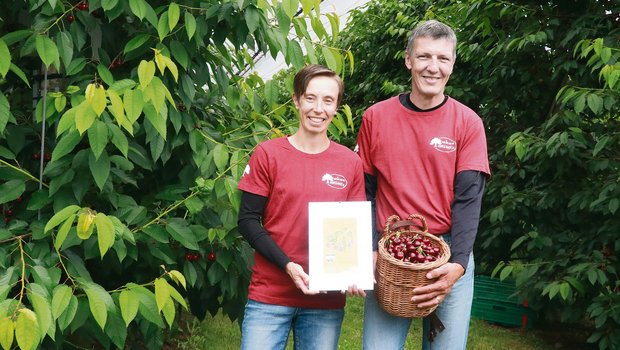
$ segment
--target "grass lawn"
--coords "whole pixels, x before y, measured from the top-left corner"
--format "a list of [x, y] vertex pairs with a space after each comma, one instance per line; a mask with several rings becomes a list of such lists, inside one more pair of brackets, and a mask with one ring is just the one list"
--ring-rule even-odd
[[[533, 331], [522, 332], [519, 328], [506, 328], [490, 324], [482, 320], [472, 319], [469, 332], [468, 349], [483, 350], [500, 349], [523, 350], [556, 349]], [[176, 345], [178, 349], [197, 350], [204, 349], [231, 350], [240, 348], [240, 330], [237, 322], [232, 322], [225, 316], [219, 314], [214, 317], [208, 316], [203, 322], [189, 321], [187, 328], [187, 333], [182, 335], [183, 340], [179, 340]], [[348, 298], [342, 330], [339, 343], [339, 349], [361, 349], [363, 309], [363, 298]], [[421, 320], [415, 320], [412, 325], [405, 349], [421, 349]], [[292, 345], [287, 348], [292, 349]]]

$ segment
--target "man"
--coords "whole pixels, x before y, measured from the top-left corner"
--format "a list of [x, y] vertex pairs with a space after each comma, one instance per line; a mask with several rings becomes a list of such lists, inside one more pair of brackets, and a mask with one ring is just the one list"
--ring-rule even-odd
[[[413, 213], [426, 217], [429, 232], [443, 238], [451, 247], [451, 258], [448, 263], [429, 272], [427, 277], [434, 281], [428, 286], [416, 288], [411, 302], [422, 308], [439, 305], [435, 313], [446, 328], [429, 342], [430, 320], [425, 318], [423, 328], [423, 349], [465, 349], [473, 294], [473, 279], [474, 263], [472, 251], [478, 225], [481, 201], [486, 179], [490, 174], [484, 129], [481, 119], [469, 108], [443, 93], [453, 69], [456, 57], [456, 37], [454, 31], [445, 24], [432, 20], [418, 24], [409, 38], [405, 54], [405, 64], [411, 75], [411, 92], [382, 101], [370, 107], [364, 114], [357, 141], [359, 154], [363, 161], [368, 199], [375, 201], [377, 231], [381, 230], [387, 218], [395, 214], [403, 218]], [[363, 349], [403, 349], [412, 319], [393, 316], [381, 309], [371, 292], [365, 302]], [[376, 262], [379, 233], [374, 236], [374, 258]]]
[[[363, 172], [360, 158], [349, 149], [330, 140], [326, 132], [342, 100], [344, 84], [336, 73], [320, 65], [309, 65], [295, 75], [293, 100], [299, 112], [299, 128], [293, 135], [269, 140], [257, 146], [239, 183], [242, 194], [238, 223], [240, 232], [255, 250], [255, 260], [242, 327], [241, 349], [285, 349], [291, 328], [296, 349], [314, 349], [319, 350], [336, 349], [344, 313], [345, 295], [337, 292], [318, 293], [309, 289], [308, 262], [308, 203], [316, 201], [365, 201]], [[329, 180], [332, 174], [338, 174], [342, 181], [341, 186], [332, 186]], [[365, 292], [352, 285], [348, 290], [349, 294], [363, 296]]]

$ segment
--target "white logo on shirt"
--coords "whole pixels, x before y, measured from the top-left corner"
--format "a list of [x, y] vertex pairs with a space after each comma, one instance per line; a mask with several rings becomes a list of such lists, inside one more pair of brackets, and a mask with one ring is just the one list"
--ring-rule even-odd
[[353, 151], [356, 153], [359, 153], [359, 144], [356, 144]]
[[246, 166], [243, 173], [241, 177], [246, 176], [244, 175], [249, 175], [250, 173], [250, 168], [249, 164], [247, 165]]
[[446, 137], [435, 137], [433, 138], [432, 138], [429, 144], [438, 151], [448, 153], [456, 151], [457, 147], [456, 142]]
[[337, 174], [333, 174], [325, 173], [322, 177], [321, 181], [325, 182], [328, 186], [333, 188], [336, 189], [342, 189], [346, 188], [347, 184], [347, 180], [344, 176]]

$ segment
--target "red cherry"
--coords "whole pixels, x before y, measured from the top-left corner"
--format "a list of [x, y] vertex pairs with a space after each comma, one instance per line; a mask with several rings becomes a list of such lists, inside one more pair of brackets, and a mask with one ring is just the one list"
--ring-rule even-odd
[[75, 21], [75, 16], [72, 14], [68, 14], [66, 18], [69, 23], [71, 23]]
[[8, 217], [12, 216], [13, 215], [13, 211], [11, 209], [7, 209], [4, 211], [4, 215]]
[[44, 159], [47, 163], [48, 162], [51, 160], [51, 154], [49, 153], [45, 153], [44, 155]]
[[32, 156], [34, 160], [40, 160], [41, 156], [41, 154], [39, 153], [34, 153], [33, 156]]
[[23, 199], [22, 198], [21, 196], [19, 197], [15, 200], [17, 203], [21, 203]]
[[7, 225], [11, 220], [11, 217], [5, 217], [4, 220], [4, 221]]
[[185, 260], [188, 261], [193, 261], [193, 254], [191, 253], [187, 253], [185, 256]]
[[216, 259], [216, 255], [215, 252], [210, 252], [207, 257], [208, 260], [210, 261], [214, 261]]
[[88, 2], [84, 1], [80, 2], [77, 6], [78, 9], [83, 11], [88, 10]]
[[97, 9], [92, 12], [93, 17], [97, 18], [101, 18], [103, 14], [103, 12], [99, 9]]

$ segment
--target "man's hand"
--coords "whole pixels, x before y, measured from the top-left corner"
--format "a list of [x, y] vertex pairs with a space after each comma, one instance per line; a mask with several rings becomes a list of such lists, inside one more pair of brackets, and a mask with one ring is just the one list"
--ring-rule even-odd
[[427, 273], [426, 278], [436, 281], [426, 286], [415, 288], [413, 291], [414, 295], [411, 299], [413, 303], [417, 304], [418, 308], [424, 308], [436, 306], [444, 300], [454, 284], [464, 273], [464, 269], [460, 264], [454, 263], [447, 263]]
[[304, 294], [311, 295], [318, 294], [320, 291], [309, 291], [309, 276], [305, 273], [303, 269], [300, 265], [293, 262], [289, 262], [285, 267], [287, 273], [293, 281], [297, 288], [301, 290]]

